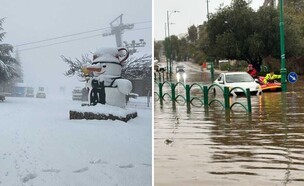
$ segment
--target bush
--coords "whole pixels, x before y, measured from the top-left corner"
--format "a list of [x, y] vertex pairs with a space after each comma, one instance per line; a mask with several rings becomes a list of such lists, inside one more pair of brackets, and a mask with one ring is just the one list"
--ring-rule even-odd
[[[286, 59], [285, 63], [286, 63], [287, 74], [289, 72], [295, 72], [300, 75], [304, 74], [304, 68], [302, 68], [303, 66], [304, 61], [304, 57], [293, 57]], [[268, 67], [268, 71], [269, 73], [270, 69], [275, 70], [273, 71], [277, 74], [280, 74], [281, 65], [281, 61], [282, 60], [271, 57], [266, 57], [268, 58], [264, 58], [263, 65]], [[261, 69], [262, 73], [267, 72], [264, 70], [263, 72]]]
[[229, 63], [222, 63], [220, 66], [220, 70], [225, 71], [229, 71], [230, 69], [231, 68]]

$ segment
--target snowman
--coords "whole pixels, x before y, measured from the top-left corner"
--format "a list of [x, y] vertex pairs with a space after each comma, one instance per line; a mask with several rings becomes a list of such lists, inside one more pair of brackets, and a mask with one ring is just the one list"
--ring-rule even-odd
[[123, 64], [129, 56], [129, 52], [124, 48], [101, 48], [95, 52], [93, 56], [93, 60], [92, 64], [87, 66], [85, 69], [94, 75], [87, 82], [87, 86], [89, 90], [88, 100], [90, 105], [95, 105], [98, 103], [102, 104], [106, 104], [123, 108], [126, 106], [126, 96], [131, 92], [132, 88], [132, 84], [129, 80], [121, 78], [121, 72]]

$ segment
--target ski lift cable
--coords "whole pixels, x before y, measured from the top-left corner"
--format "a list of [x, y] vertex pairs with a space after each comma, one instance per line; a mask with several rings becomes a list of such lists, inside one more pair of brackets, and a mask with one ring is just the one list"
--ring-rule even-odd
[[[96, 29], [82, 32], [66, 35], [50, 38], [37, 41], [29, 42], [17, 45], [12, 46], [14, 47], [18, 47], [28, 45], [35, 44], [48, 41], [60, 39], [67, 37], [69, 37], [83, 34], [99, 31], [107, 29], [109, 29], [112, 27], [103, 27], [105, 28]], [[138, 22], [132, 24], [140, 24], [151, 23], [151, 21], [141, 21], [143, 22]]]
[[81, 32], [73, 34], [66, 35], [57, 37], [49, 38], [50, 39], [45, 39], [37, 41], [25, 43], [13, 46], [14, 47], [18, 47], [28, 45], [39, 43], [49, 41], [63, 38], [68, 37], [79, 35], [87, 33], [94, 32], [102, 30], [108, 29], [111, 27], [104, 27], [106, 28], [97, 29], [84, 32]]
[[[60, 44], [71, 42], [85, 39], [96, 37], [103, 36], [103, 34], [96, 34], [98, 35], [94, 35], [86, 37], [79, 38], [70, 40], [62, 41], [63, 42], [58, 42], [50, 44], [38, 46], [37, 47], [33, 47], [29, 48], [21, 49], [18, 50], [19, 52], [24, 51], [35, 49], [46, 47]], [[130, 30], [131, 31], [142, 30], [146, 29], [150, 29], [152, 27], [144, 27], [146, 28], [141, 28]]]
[[91, 38], [95, 37], [102, 36], [102, 34], [97, 34], [99, 35], [94, 35], [86, 37], [79, 38], [70, 40], [68, 40], [60, 42], [53, 43], [51, 44], [43, 45], [35, 47], [28, 48], [22, 49], [17, 50], [19, 51], [23, 51], [35, 49], [40, 48], [51, 46], [61, 44], [75, 41], [80, 40]]

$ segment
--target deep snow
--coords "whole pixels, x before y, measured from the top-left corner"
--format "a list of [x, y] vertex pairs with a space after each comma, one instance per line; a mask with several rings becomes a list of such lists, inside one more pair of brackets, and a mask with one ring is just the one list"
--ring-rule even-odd
[[138, 112], [138, 117], [127, 122], [117, 121], [105, 121], [69, 120], [69, 110], [78, 106], [81, 102], [71, 100], [71, 98], [54, 98], [46, 97], [48, 99], [7, 97], [5, 101], [0, 103], [0, 185], [18, 186], [23, 185], [43, 186], [64, 185], [78, 186], [89, 185], [118, 185], [143, 186], [152, 184], [152, 112], [151, 107], [146, 107], [146, 98], [140, 98], [130, 102], [130, 107]]

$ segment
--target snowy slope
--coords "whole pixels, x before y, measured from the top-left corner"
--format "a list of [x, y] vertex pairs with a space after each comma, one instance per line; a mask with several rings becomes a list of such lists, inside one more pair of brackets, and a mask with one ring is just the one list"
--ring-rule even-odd
[[27, 185], [41, 186], [48, 185], [53, 186], [70, 185], [74, 186], [93, 185], [128, 185], [132, 186], [141, 185], [152, 185], [152, 124], [151, 108], [146, 109], [135, 108], [138, 112], [138, 117], [131, 120], [127, 123], [120, 121], [101, 121], [69, 120], [69, 110], [81, 103], [69, 100], [71, 99], [53, 99], [19, 98], [7, 97], [6, 101], [0, 103], [0, 185], [10, 185], [14, 186]]

